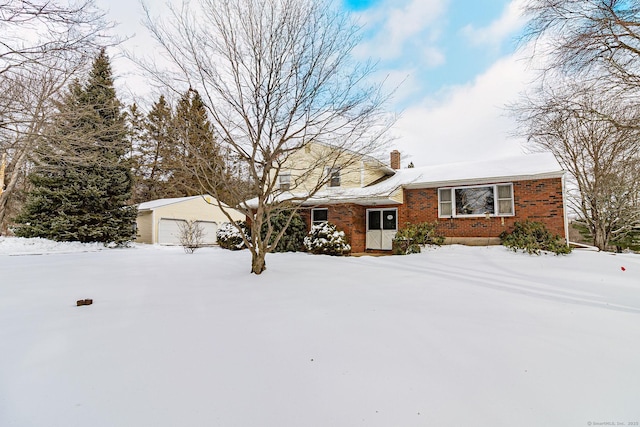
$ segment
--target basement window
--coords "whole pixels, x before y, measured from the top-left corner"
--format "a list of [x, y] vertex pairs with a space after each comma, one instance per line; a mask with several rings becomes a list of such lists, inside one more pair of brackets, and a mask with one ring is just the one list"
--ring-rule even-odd
[[311, 214], [312, 225], [320, 224], [322, 223], [326, 223], [328, 220], [328, 209], [326, 208], [319, 208], [317, 209], [312, 209], [312, 216]]
[[510, 216], [514, 215], [514, 208], [513, 189], [512, 184], [502, 184], [498, 185], [474, 186], [438, 189], [439, 218], [463, 217], [502, 216]]

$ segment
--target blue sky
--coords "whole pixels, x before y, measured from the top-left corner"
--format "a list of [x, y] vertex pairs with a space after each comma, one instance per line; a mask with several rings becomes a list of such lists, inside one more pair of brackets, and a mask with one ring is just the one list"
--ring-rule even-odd
[[490, 159], [522, 154], [525, 150], [521, 140], [511, 137], [516, 126], [507, 113], [506, 104], [514, 101], [532, 78], [522, 53], [517, 50], [517, 41], [524, 25], [521, 10], [524, 0], [344, 0], [343, 6], [356, 15], [364, 30], [364, 40], [358, 48], [358, 54], [379, 59], [380, 77], [388, 76], [392, 83], [404, 82], [397, 91], [392, 108], [401, 115], [392, 132], [396, 139], [393, 144], [402, 152], [405, 166], [409, 161], [419, 165]]
[[[472, 79], [479, 73], [487, 69], [495, 61], [502, 56], [514, 52], [517, 33], [502, 39], [495, 39], [492, 43], [474, 44], [468, 29], [487, 27], [501, 16], [511, 2], [507, 0], [485, 0], [479, 1], [451, 0], [447, 1], [430, 2], [440, 6], [436, 21], [431, 24], [426, 24], [422, 31], [417, 32], [417, 43], [407, 41], [407, 45], [419, 47], [421, 37], [433, 37], [433, 45], [437, 47], [442, 55], [442, 63], [420, 68], [413, 73], [419, 76], [423, 86], [421, 92], [436, 93], [441, 87], [464, 83]], [[368, 14], [379, 8], [389, 10], [407, 8], [411, 2], [398, 0], [391, 2], [385, 2], [381, 0], [345, 0], [344, 7], [360, 16], [360, 21], [364, 28], [365, 38], [375, 37], [380, 28], [367, 22]], [[391, 61], [382, 61], [383, 66], [390, 69], [409, 68], [413, 65], [421, 65], [409, 47], [401, 56]], [[438, 33], [433, 35], [429, 34], [430, 30]], [[428, 0], [422, 1], [428, 4]]]
[[[523, 0], [334, 0], [354, 15], [362, 27], [364, 38], [354, 53], [361, 59], [379, 60], [377, 78], [386, 79], [391, 87], [399, 86], [388, 108], [400, 116], [392, 131], [393, 148], [399, 149], [403, 156], [403, 166], [412, 161], [416, 166], [459, 161], [492, 159], [523, 153], [522, 142], [509, 136], [516, 126], [506, 113], [505, 105], [515, 100], [531, 78], [521, 54], [515, 51], [516, 40], [524, 24], [520, 11]], [[136, 35], [124, 45], [131, 50], [148, 49], [144, 28], [139, 25], [142, 16], [140, 4], [133, 7], [130, 0], [98, 0], [98, 4], [111, 11], [109, 17], [121, 23], [118, 32]], [[123, 86], [135, 95], [137, 85], [130, 78]], [[162, 8], [160, 1], [146, 0], [156, 11]], [[127, 69], [121, 59], [114, 63], [115, 71]]]

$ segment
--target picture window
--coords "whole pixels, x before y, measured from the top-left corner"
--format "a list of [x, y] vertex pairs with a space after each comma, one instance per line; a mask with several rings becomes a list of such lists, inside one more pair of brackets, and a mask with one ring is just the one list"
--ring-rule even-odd
[[498, 185], [474, 186], [438, 189], [438, 199], [439, 217], [469, 217], [492, 216], [509, 216], [514, 215], [514, 207], [513, 188], [512, 184], [500, 184]]

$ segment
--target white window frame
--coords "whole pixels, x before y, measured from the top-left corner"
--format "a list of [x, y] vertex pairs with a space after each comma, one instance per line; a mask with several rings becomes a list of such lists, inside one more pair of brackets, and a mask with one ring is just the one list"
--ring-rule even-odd
[[[449, 218], [454, 216], [455, 210], [455, 199], [452, 193], [452, 188], [437, 188], [438, 202], [438, 217], [443, 218]], [[450, 214], [442, 214], [442, 203], [449, 203], [450, 207]], [[450, 200], [448, 201], [441, 201], [441, 192], [448, 191]]]
[[[398, 208], [372, 208], [366, 210], [366, 231], [398, 231], [398, 220], [399, 222], [398, 213]], [[373, 230], [369, 230], [369, 213], [372, 211], [376, 211], [380, 212], [389, 211], [395, 211], [395, 224], [393, 229], [384, 229], [384, 218], [382, 217], [380, 218], [381, 222], [380, 225], [380, 229]]]
[[[314, 225], [325, 223], [329, 222], [328, 221], [328, 208], [315, 208], [311, 210], [311, 216], [310, 218], [312, 227]], [[326, 214], [327, 219], [325, 220], [314, 220], [314, 212], [316, 212], [317, 211], [326, 211], [327, 215]]]
[[[512, 183], [506, 183], [504, 184], [496, 184], [494, 191], [494, 201], [496, 209], [497, 216], [515, 216], [515, 211], [514, 192]], [[511, 213], [501, 213], [499, 208], [500, 204], [498, 203], [502, 200], [510, 200], [510, 207]], [[505, 198], [499, 199], [499, 192], [498, 187], [506, 187], [507, 185], [510, 189], [510, 199]]]
[[[497, 184], [492, 184], [450, 187], [442, 187], [437, 189], [438, 203], [438, 218], [477, 218], [486, 217], [488, 214], [457, 214], [456, 209], [456, 190], [461, 189], [484, 188], [492, 188], [493, 190], [494, 213], [490, 213], [488, 217], [508, 217], [515, 216], [515, 205], [514, 198], [513, 183], [501, 183]], [[506, 199], [498, 199], [498, 187], [502, 187], [505, 186], [509, 186], [511, 195], [511, 213], [501, 213], [499, 209], [499, 200], [508, 200]], [[446, 215], [442, 214], [442, 210], [441, 191], [448, 191], [450, 192], [451, 200], [449, 203], [451, 204], [451, 215]]]
[[[291, 172], [289, 171], [280, 171], [280, 172], [278, 176], [278, 188], [281, 190], [286, 191], [290, 190], [291, 186]], [[285, 187], [286, 184], [286, 189]]]
[[[328, 180], [326, 186], [329, 188], [337, 188], [341, 187], [341, 167], [337, 166], [333, 166], [335, 167], [325, 167], [325, 175]], [[338, 185], [332, 185], [334, 175], [338, 176], [337, 177]]]

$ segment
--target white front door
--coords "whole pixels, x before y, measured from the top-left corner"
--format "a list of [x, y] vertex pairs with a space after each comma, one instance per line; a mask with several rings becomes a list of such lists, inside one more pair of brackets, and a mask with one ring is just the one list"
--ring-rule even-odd
[[392, 250], [392, 243], [397, 231], [397, 209], [367, 209], [367, 216], [366, 247], [368, 249], [388, 250]]

